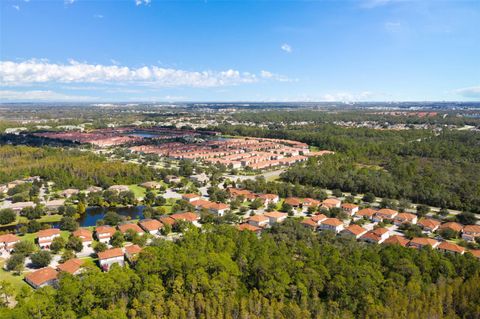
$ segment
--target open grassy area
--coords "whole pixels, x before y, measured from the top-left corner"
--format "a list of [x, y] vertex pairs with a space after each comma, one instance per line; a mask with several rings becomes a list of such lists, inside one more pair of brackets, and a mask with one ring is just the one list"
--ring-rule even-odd
[[[37, 233], [28, 233], [21, 236], [20, 237], [21, 240], [24, 241], [28, 241], [36, 243], [35, 242], [36, 237], [37, 239]], [[64, 239], [68, 239], [69, 235], [70, 237], [70, 232], [66, 231], [61, 231], [60, 234]]]
[[137, 185], [129, 185], [129, 189], [134, 193], [136, 198], [143, 198], [145, 196], [146, 190], [145, 188]]
[[24, 282], [23, 278], [24, 278], [23, 274], [18, 276], [13, 274], [12, 272], [5, 271], [3, 267], [4, 267], [5, 260], [1, 259], [0, 260], [0, 280], [4, 280], [12, 284], [17, 294], [20, 291], [22, 287], [29, 287], [27, 283]]
[[[39, 219], [37, 219], [38, 222], [43, 223], [50, 223], [59, 222], [63, 216], [58, 214], [52, 214], [50, 215], [45, 215], [43, 216]], [[1, 227], [16, 226], [14, 225], [21, 224], [25, 224], [29, 222], [29, 221], [26, 217], [22, 216], [17, 216], [17, 220], [13, 222], [5, 225], [1, 225]]]

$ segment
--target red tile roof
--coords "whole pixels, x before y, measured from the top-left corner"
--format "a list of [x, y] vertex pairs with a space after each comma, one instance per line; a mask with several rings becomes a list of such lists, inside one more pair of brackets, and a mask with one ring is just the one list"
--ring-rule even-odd
[[371, 208], [365, 208], [360, 210], [355, 214], [359, 216], [371, 217], [377, 213], [377, 211]]
[[79, 229], [73, 232], [73, 236], [78, 237], [83, 241], [92, 241], [93, 239], [92, 233], [90, 230], [82, 228], [79, 228]]
[[317, 223], [317, 222], [321, 221], [320, 222], [327, 219], [327, 217], [323, 214], [315, 214], [317, 215], [312, 215], [311, 220]]
[[456, 244], [445, 241], [444, 241], [439, 244], [438, 249], [439, 249], [445, 250], [457, 253], [463, 253], [466, 251], [465, 248], [462, 247]]
[[409, 240], [402, 236], [397, 235], [393, 235], [384, 241], [384, 244], [396, 244], [405, 247], [408, 245], [409, 241]]
[[467, 225], [463, 228], [463, 232], [476, 233], [480, 233], [480, 225]]
[[461, 232], [463, 228], [463, 225], [460, 224], [455, 222], [446, 222], [448, 223], [441, 224], [439, 228], [442, 229], [450, 229], [456, 232]]
[[266, 217], [262, 215], [255, 215], [250, 217], [249, 216], [249, 220], [257, 222], [263, 222], [268, 221], [270, 220]]
[[175, 220], [169, 216], [162, 216], [164, 217], [160, 217], [159, 219], [164, 225], [167, 224], [171, 226], [175, 224]]
[[291, 206], [299, 206], [301, 203], [300, 199], [295, 197], [288, 197], [290, 198], [286, 198], [284, 202], [285, 203]]
[[137, 233], [142, 233], [144, 232], [137, 224], [130, 223], [126, 224], [118, 225], [118, 230], [119, 228], [120, 232], [125, 233], [129, 230], [133, 230]]
[[116, 231], [114, 227], [108, 226], [97, 226], [95, 229], [95, 231], [98, 237], [101, 233], [103, 236], [100, 237], [105, 237], [104, 235], [107, 234], [112, 237], [115, 232]]
[[336, 218], [328, 218], [320, 223], [324, 224], [337, 227], [343, 224], [343, 222]]
[[102, 260], [117, 257], [123, 256], [124, 253], [123, 252], [121, 248], [114, 248], [101, 252], [97, 253], [99, 259]]
[[436, 227], [440, 226], [441, 222], [437, 220], [429, 218], [421, 218], [418, 222], [417, 224], [425, 228], [435, 229]]
[[241, 231], [246, 230], [254, 232], [257, 232], [262, 230], [262, 228], [248, 224], [249, 223], [244, 223], [237, 226], [237, 229]]
[[52, 229], [46, 229], [38, 231], [37, 236], [38, 238], [43, 237], [50, 237], [54, 235], [60, 234], [60, 230], [55, 228], [50, 228]]
[[39, 286], [49, 281], [56, 279], [58, 274], [56, 270], [50, 267], [45, 267], [30, 273], [25, 276], [25, 279], [30, 282], [37, 286]]
[[301, 221], [301, 224], [314, 228], [318, 227], [318, 226], [317, 222], [313, 221], [310, 217], [309, 219], [305, 219]]
[[367, 230], [360, 226], [355, 224], [348, 226], [345, 230], [357, 236], [361, 234], [366, 232]]
[[150, 219], [146, 220], [142, 220], [138, 223], [142, 226], [141, 227], [148, 231], [154, 231], [159, 229], [163, 227], [163, 225], [160, 221], [153, 219]]
[[286, 213], [275, 211], [271, 211], [273, 212], [268, 212], [264, 213], [264, 216], [273, 218], [279, 218], [286, 217], [289, 215]]
[[125, 252], [131, 255], [137, 254], [143, 249], [140, 246], [136, 245], [125, 246]]
[[3, 234], [5, 235], [0, 235], [0, 243], [13, 243], [19, 241], [20, 239], [19, 237], [13, 234]]
[[183, 213], [179, 213], [170, 215], [171, 218], [175, 220], [182, 220], [192, 222], [196, 221], [200, 218], [199, 217], [196, 213], [190, 212], [187, 212]]
[[410, 245], [414, 244], [418, 245], [423, 246], [429, 245], [433, 247], [434, 246], [438, 243], [436, 240], [430, 238], [420, 237], [415, 237], [417, 238], [413, 238], [410, 242]]
[[79, 269], [80, 269], [84, 262], [85, 261], [75, 258], [68, 260], [62, 264], [59, 264], [57, 267], [58, 270], [61, 271], [67, 272], [71, 274], [73, 274]]

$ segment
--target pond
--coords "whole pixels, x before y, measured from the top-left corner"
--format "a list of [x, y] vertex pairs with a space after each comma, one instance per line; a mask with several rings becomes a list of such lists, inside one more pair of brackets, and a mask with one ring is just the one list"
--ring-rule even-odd
[[[82, 227], [86, 227], [95, 226], [97, 221], [104, 218], [105, 214], [109, 211], [114, 211], [121, 216], [126, 217], [126, 219], [143, 219], [143, 211], [145, 206], [133, 206], [131, 207], [88, 207], [83, 215], [77, 220], [81, 228]], [[0, 231], [16, 231], [25, 224], [19, 224], [17, 225], [4, 227], [0, 226]], [[55, 222], [53, 223], [48, 223], [54, 228], [59, 228], [59, 222]]]

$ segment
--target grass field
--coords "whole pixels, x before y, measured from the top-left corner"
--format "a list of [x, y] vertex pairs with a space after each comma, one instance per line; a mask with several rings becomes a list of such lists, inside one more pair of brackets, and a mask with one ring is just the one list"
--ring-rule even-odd
[[[47, 223], [58, 222], [62, 219], [62, 215], [56, 214], [52, 214], [50, 215], [45, 215], [43, 216], [39, 219], [37, 219], [38, 222], [43, 223]], [[16, 221], [5, 225], [1, 225], [1, 227], [16, 226], [14, 225], [21, 224], [25, 224], [29, 221], [26, 217], [22, 216], [17, 216], [17, 217]]]
[[5, 271], [3, 267], [4, 267], [5, 260], [0, 259], [0, 280], [4, 280], [12, 284], [17, 294], [20, 291], [22, 287], [29, 287], [27, 283], [24, 282], [23, 278], [24, 278], [23, 274], [18, 276], [15, 275], [11, 272]]
[[137, 199], [142, 198], [145, 196], [146, 190], [145, 188], [137, 185], [128, 185], [129, 189], [135, 194], [135, 196]]

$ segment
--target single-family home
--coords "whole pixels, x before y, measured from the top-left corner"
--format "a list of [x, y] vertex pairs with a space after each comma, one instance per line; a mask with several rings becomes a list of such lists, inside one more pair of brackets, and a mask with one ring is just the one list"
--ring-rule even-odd
[[435, 219], [429, 218], [421, 218], [418, 222], [417, 224], [426, 232], [428, 233], [432, 233], [436, 231], [439, 227], [441, 223], [441, 222]]
[[312, 220], [312, 218], [309, 218], [302, 220], [300, 223], [304, 226], [312, 230], [312, 231], [316, 231], [319, 225], [318, 223]]
[[224, 216], [226, 212], [230, 207], [228, 204], [220, 203], [211, 203], [211, 204], [208, 209], [214, 214], [215, 214], [218, 216]]
[[181, 180], [181, 178], [177, 176], [173, 175], [167, 175], [165, 178], [165, 182], [170, 183], [179, 183]]
[[321, 222], [320, 226], [319, 224], [319, 229], [322, 230], [328, 230], [333, 231], [336, 233], [338, 233], [344, 229], [344, 226], [342, 221], [336, 218], [328, 218]]
[[84, 262], [83, 260], [76, 258], [72, 258], [63, 263], [58, 265], [57, 268], [58, 271], [62, 271], [67, 272], [73, 275], [77, 275], [81, 272], [82, 268], [81, 268]]
[[378, 211], [371, 208], [365, 208], [360, 210], [355, 213], [355, 216], [359, 218], [363, 218], [367, 219], [372, 220], [375, 215], [377, 212]]
[[272, 225], [276, 223], [280, 223], [284, 221], [287, 217], [288, 215], [289, 214], [276, 211], [272, 211], [274, 212], [267, 212], [263, 215], [269, 219], [269, 224]]
[[279, 201], [279, 196], [275, 194], [261, 194], [257, 196], [262, 199], [264, 202], [265, 206], [267, 206], [270, 204], [277, 204]]
[[40, 230], [37, 234], [37, 240], [39, 245], [41, 249], [49, 249], [54, 238], [59, 237], [60, 237], [60, 230], [55, 228], [50, 228], [52, 229], [48, 229]]
[[269, 218], [265, 217], [267, 216], [259, 215], [255, 215], [248, 218], [248, 222], [249, 224], [254, 226], [263, 228], [267, 226], [269, 223]]
[[125, 234], [128, 232], [126, 231], [133, 230], [136, 234], [143, 235], [144, 233], [144, 232], [137, 224], [131, 223], [126, 223], [117, 226], [118, 230], [123, 234]]
[[184, 194], [182, 195], [182, 199], [188, 201], [188, 202], [192, 202], [198, 200], [202, 199], [201, 198], [201, 196], [197, 194], [190, 193], [188, 194]]
[[470, 250], [469, 252], [475, 257], [480, 260], [480, 249], [476, 250]]
[[360, 238], [361, 240], [366, 242], [379, 244], [383, 243], [386, 239], [388, 239], [390, 234], [389, 233], [388, 229], [380, 227], [369, 231]]
[[150, 182], [145, 182], [139, 185], [145, 188], [150, 190], [159, 189], [161, 188], [161, 184], [159, 182], [153, 181], [148, 181]]
[[310, 198], [304, 198], [302, 201], [302, 207], [305, 208], [314, 207], [318, 207], [320, 205], [320, 201]]
[[36, 204], [35, 203], [31, 201], [26, 201], [28, 202], [20, 202], [12, 203], [9, 208], [16, 212], [20, 212], [23, 209], [28, 207], [32, 207], [32, 208], [36, 206]]
[[463, 255], [465, 253], [466, 249], [456, 244], [445, 241], [443, 241], [438, 245], [437, 249], [440, 251], [447, 253], [451, 253]]
[[11, 252], [14, 248], [15, 244], [20, 241], [20, 238], [17, 236], [13, 234], [3, 234], [5, 235], [0, 235], [0, 252], [3, 251]]
[[409, 224], [416, 224], [417, 222], [417, 216], [413, 214], [409, 213], [398, 213], [394, 218], [394, 224], [398, 226], [408, 223]]
[[46, 286], [56, 286], [58, 273], [56, 270], [50, 267], [45, 267], [38, 270], [34, 271], [30, 273], [25, 276], [25, 281], [29, 284], [35, 289], [37, 289]]
[[97, 193], [103, 191], [103, 188], [101, 187], [95, 186], [91, 186], [86, 189], [86, 192], [91, 193]]
[[381, 222], [386, 220], [389, 221], [393, 221], [393, 220], [398, 214], [398, 212], [394, 210], [385, 208], [384, 208], [377, 211], [373, 218], [373, 221], [377, 222]]
[[130, 245], [125, 247], [125, 256], [129, 262], [130, 264], [134, 264], [138, 256], [142, 249], [141, 247], [135, 244], [134, 245]]
[[340, 208], [341, 206], [341, 201], [335, 198], [329, 198], [322, 201], [321, 205], [322, 207], [327, 209], [336, 208]]
[[95, 230], [95, 234], [98, 241], [103, 243], [107, 244], [109, 243], [111, 238], [115, 232], [116, 231], [114, 227], [105, 225], [103, 226], [97, 226]]
[[92, 247], [91, 246], [93, 242], [93, 235], [91, 231], [87, 229], [83, 228], [80, 228], [73, 232], [73, 236], [80, 238], [82, 242], [84, 248], [88, 247]]
[[244, 223], [237, 226], [237, 229], [241, 231], [248, 230], [246, 231], [251, 231], [258, 234], [262, 231], [262, 228], [246, 223]]
[[422, 237], [415, 237], [417, 238], [412, 238], [409, 244], [409, 247], [417, 248], [419, 249], [426, 246], [430, 246], [432, 248], [437, 248], [437, 247], [440, 243], [440, 242], [434, 239]]
[[311, 220], [315, 222], [318, 226], [324, 221], [328, 218], [328, 217], [323, 214], [319, 214], [321, 213], [317, 214], [311, 216]]
[[139, 222], [140, 227], [146, 232], [150, 234], [154, 235], [158, 234], [160, 230], [163, 226], [163, 224], [159, 221], [155, 219], [144, 219]]
[[480, 226], [478, 225], [466, 225], [463, 229], [462, 233], [462, 237], [464, 240], [471, 241], [475, 241], [477, 237], [478, 239], [480, 236]]
[[178, 213], [170, 215], [170, 217], [176, 221], [185, 221], [189, 222], [194, 223], [200, 220], [200, 216], [198, 214], [191, 212], [186, 212], [182, 213]]
[[341, 204], [342, 211], [349, 215], [352, 216], [354, 216], [359, 210], [359, 206], [351, 203], [345, 203]]
[[360, 226], [355, 224], [351, 224], [346, 228], [341, 231], [340, 234], [341, 235], [345, 237], [349, 237], [357, 239], [364, 235], [367, 231], [366, 229]]
[[405, 247], [409, 244], [409, 240], [402, 236], [397, 235], [393, 235], [386, 239], [383, 243], [386, 244], [395, 245], [399, 245]]
[[463, 230], [463, 225], [459, 223], [455, 222], [447, 222], [445, 223], [444, 223], [439, 226], [439, 230], [446, 230], [446, 229], [459, 233]]
[[301, 206], [302, 202], [299, 198], [293, 197], [289, 197], [284, 200], [284, 203], [289, 205], [295, 209], [299, 208]]
[[129, 186], [125, 185], [113, 185], [108, 188], [109, 192], [110, 191], [118, 193], [125, 192], [131, 191], [130, 190]]
[[158, 218], [160, 222], [164, 225], [174, 226], [173, 225], [175, 224], [175, 220], [169, 216], [165, 215], [163, 216], [162, 216]]
[[46, 201], [45, 203], [45, 207], [46, 209], [51, 211], [56, 210], [60, 207], [64, 205], [65, 203], [65, 199], [52, 199], [54, 200]]
[[120, 266], [124, 266], [124, 253], [121, 248], [114, 248], [103, 251], [103, 252], [97, 252], [100, 267], [105, 271], [108, 271], [113, 264], [119, 264]]
[[66, 198], [70, 198], [70, 197], [78, 194], [80, 190], [71, 188], [70, 189], [66, 189], [60, 192], [60, 195]]

